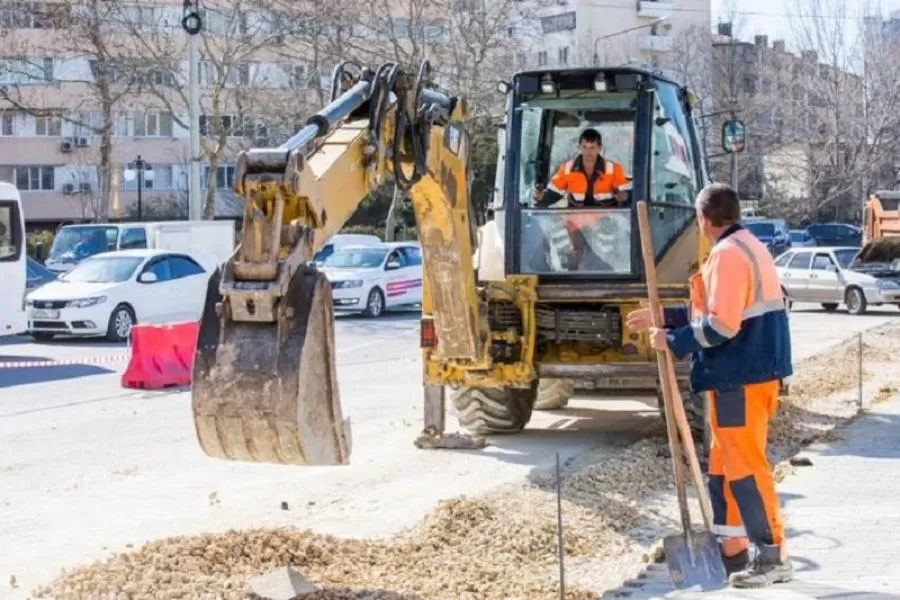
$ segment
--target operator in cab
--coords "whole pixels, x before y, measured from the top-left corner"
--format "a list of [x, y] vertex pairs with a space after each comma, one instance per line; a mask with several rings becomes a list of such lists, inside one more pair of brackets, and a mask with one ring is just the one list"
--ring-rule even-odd
[[561, 165], [545, 190], [536, 189], [534, 193], [535, 207], [544, 208], [554, 205], [568, 195], [568, 208], [595, 207], [609, 208], [622, 204], [627, 198], [627, 192], [631, 187], [631, 181], [626, 176], [621, 165], [603, 156], [602, 136], [596, 129], [588, 128], [579, 136], [579, 152], [577, 156]]

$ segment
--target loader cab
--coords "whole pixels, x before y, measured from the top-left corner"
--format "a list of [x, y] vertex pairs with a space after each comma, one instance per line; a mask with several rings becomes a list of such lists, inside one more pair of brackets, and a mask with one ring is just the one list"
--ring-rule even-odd
[[[504, 226], [504, 271], [509, 274], [535, 274], [542, 284], [575, 280], [641, 282], [642, 273], [635, 201], [646, 198], [651, 206], [651, 223], [654, 245], [658, 258], [669, 254], [695, 222], [694, 196], [708, 181], [699, 138], [695, 132], [689, 96], [683, 87], [655, 73], [637, 68], [624, 67], [609, 69], [581, 69], [517, 73], [509, 87], [508, 122], [504, 137], [504, 187], [494, 204], [499, 216], [502, 203]], [[535, 206], [534, 187], [546, 188], [557, 169], [578, 154], [578, 138], [586, 128], [596, 129], [602, 136], [602, 156], [621, 165], [631, 184], [625, 202], [608, 208], [588, 206], [569, 209], [565, 200], [547, 209]], [[688, 265], [697, 260], [696, 237], [677, 252], [683, 273], [672, 273], [673, 282], [688, 275]]]

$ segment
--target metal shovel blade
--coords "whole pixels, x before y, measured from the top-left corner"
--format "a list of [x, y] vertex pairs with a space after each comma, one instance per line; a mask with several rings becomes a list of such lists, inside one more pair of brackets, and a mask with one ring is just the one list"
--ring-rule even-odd
[[722, 589], [728, 585], [728, 580], [717, 539], [711, 532], [703, 531], [664, 537], [663, 545], [666, 560], [674, 586], [678, 589], [698, 588], [702, 591]]

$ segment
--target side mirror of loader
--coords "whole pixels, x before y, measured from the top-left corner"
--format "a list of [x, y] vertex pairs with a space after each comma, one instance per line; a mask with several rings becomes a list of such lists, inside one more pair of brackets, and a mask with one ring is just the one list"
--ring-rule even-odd
[[724, 122], [722, 128], [722, 144], [723, 150], [727, 153], [739, 153], [744, 151], [746, 143], [746, 128], [743, 122], [737, 119], [731, 119]]

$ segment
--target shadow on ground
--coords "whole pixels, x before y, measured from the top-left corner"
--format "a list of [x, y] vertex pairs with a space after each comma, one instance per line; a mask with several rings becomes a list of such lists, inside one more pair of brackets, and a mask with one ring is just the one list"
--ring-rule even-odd
[[[104, 374], [114, 373], [115, 371], [95, 365], [64, 365], [34, 366], [24, 365], [11, 367], [0, 367], [0, 389], [21, 385], [43, 383]], [[0, 355], [0, 363], [8, 362], [17, 363], [40, 363], [55, 360], [49, 357]]]

